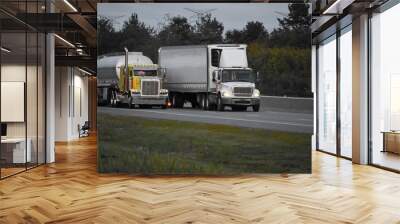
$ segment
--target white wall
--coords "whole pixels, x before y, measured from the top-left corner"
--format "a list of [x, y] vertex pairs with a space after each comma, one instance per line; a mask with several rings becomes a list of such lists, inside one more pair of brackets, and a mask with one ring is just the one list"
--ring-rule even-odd
[[[1, 81], [12, 81], [25, 82], [25, 78], [26, 70], [25, 64], [3, 64], [1, 67]], [[25, 122], [8, 122], [7, 125], [7, 136], [10, 137], [25, 137]], [[7, 108], [1, 108], [1, 110], [7, 110]]]
[[[44, 85], [44, 75], [42, 72], [42, 67], [34, 65], [29, 65], [25, 66], [25, 63], [3, 63], [1, 69], [2, 82], [22, 82], [26, 84], [26, 108], [24, 101], [22, 107], [17, 108], [3, 107], [1, 109], [3, 113], [18, 113], [11, 110], [20, 110], [19, 113], [26, 114], [26, 121], [24, 117], [21, 122], [7, 122], [7, 137], [12, 138], [24, 138], [25, 134], [29, 140], [32, 153], [32, 162], [38, 162], [35, 160], [39, 159], [38, 163], [44, 163], [45, 143], [44, 138], [45, 132], [44, 127], [45, 123], [44, 108], [44, 96], [45, 90], [43, 89]], [[19, 90], [20, 94], [24, 94], [24, 90]], [[2, 98], [8, 96], [2, 94]]]
[[312, 145], [311, 146], [312, 150], [316, 150], [317, 149], [316, 144], [316, 127], [317, 123], [316, 114], [316, 105], [317, 107], [316, 100], [317, 102], [316, 95], [317, 91], [316, 86], [316, 72], [317, 74], [316, 68], [317, 70], [316, 62], [317, 56], [316, 58], [317, 50], [315, 45], [312, 45], [312, 66], [311, 64], [312, 77], [311, 81], [312, 83], [311, 88], [313, 95], [313, 114], [314, 112], [313, 121], [313, 134], [311, 138]]
[[81, 72], [77, 69], [72, 67], [56, 67], [56, 76], [55, 107], [55, 122], [56, 124], [55, 141], [69, 141], [79, 138], [78, 125], [83, 125], [88, 119], [88, 78]]
[[55, 70], [55, 128], [55, 141], [67, 141], [68, 139], [69, 127], [68, 123], [69, 111], [69, 97], [68, 95], [70, 82], [69, 67], [56, 67]]

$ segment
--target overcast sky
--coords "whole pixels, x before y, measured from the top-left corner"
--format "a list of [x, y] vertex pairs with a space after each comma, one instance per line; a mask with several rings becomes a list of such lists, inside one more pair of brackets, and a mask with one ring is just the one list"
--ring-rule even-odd
[[167, 15], [171, 17], [180, 15], [188, 18], [190, 22], [194, 22], [196, 19], [196, 13], [189, 11], [192, 10], [198, 12], [209, 12], [219, 21], [223, 23], [225, 32], [232, 29], [242, 29], [248, 21], [257, 21], [262, 22], [269, 32], [270, 31], [278, 26], [277, 18], [281, 18], [288, 14], [288, 3], [213, 3], [214, 4], [207, 3], [98, 3], [98, 16], [104, 16], [113, 20], [115, 29], [118, 30], [122, 27], [124, 21], [133, 13], [138, 14], [139, 20], [153, 27], [158, 30], [161, 22], [163, 22]]

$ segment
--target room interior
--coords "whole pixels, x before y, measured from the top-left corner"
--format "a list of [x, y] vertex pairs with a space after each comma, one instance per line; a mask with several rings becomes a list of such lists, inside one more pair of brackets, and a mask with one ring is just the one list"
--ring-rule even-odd
[[25, 170], [43, 164], [45, 160], [44, 156], [45, 134], [44, 130], [45, 124], [44, 107], [45, 109], [44, 97], [45, 79], [43, 66], [45, 62], [44, 55], [44, 35], [32, 30], [26, 30], [26, 32], [14, 31], [1, 34], [1, 44], [6, 47], [7, 51], [2, 50], [1, 55], [1, 123], [2, 127], [1, 152], [1, 170], [2, 178]]
[[[47, 112], [49, 95], [47, 91], [49, 87], [46, 78], [52, 66], [56, 73], [54, 93], [55, 111], [55, 141], [69, 141], [79, 138], [79, 129], [89, 118], [93, 119], [93, 104], [89, 104], [89, 83], [91, 87], [91, 98], [95, 98], [93, 93], [95, 78], [82, 66], [70, 66], [65, 62], [58, 60], [57, 65], [49, 63], [49, 55], [56, 53], [62, 57], [66, 54], [73, 55], [69, 50], [71, 43], [60, 36], [54, 38], [54, 46], [51, 50], [42, 27], [32, 26], [25, 22], [24, 12], [41, 14], [46, 12], [45, 1], [2, 1], [0, 15], [0, 36], [1, 52], [0, 61], [1, 71], [0, 75], [1, 87], [1, 130], [0, 161], [0, 178], [3, 179], [38, 166], [50, 161], [45, 149], [49, 147], [48, 136], [49, 131], [46, 127], [49, 122]], [[41, 21], [37, 17], [34, 22]], [[79, 53], [74, 50], [75, 54]], [[92, 105], [89, 109], [88, 105]]]
[[[31, 30], [0, 11], [0, 42], [1, 46], [0, 67], [1, 133], [0, 158], [0, 218], [9, 223], [28, 222], [83, 222], [88, 220], [108, 223], [125, 221], [151, 223], [163, 222], [178, 223], [210, 222], [219, 223], [279, 222], [334, 223], [398, 223], [400, 203], [399, 198], [400, 146], [400, 106], [398, 98], [400, 93], [399, 66], [397, 53], [400, 49], [397, 27], [400, 5], [395, 1], [337, 1], [345, 5], [349, 2], [365, 10], [364, 4], [396, 5], [389, 10], [371, 15], [372, 40], [371, 45], [372, 58], [369, 112], [369, 160], [363, 166], [351, 161], [353, 156], [351, 132], [353, 127], [351, 95], [354, 91], [350, 74], [353, 70], [351, 60], [354, 47], [351, 43], [353, 26], [347, 26], [336, 36], [320, 43], [319, 48], [323, 57], [316, 57], [317, 70], [321, 72], [322, 79], [314, 83], [316, 90], [325, 91], [315, 99], [329, 102], [315, 106], [320, 116], [319, 125], [320, 151], [313, 150], [312, 175], [275, 175], [213, 178], [209, 177], [136, 177], [125, 175], [98, 175], [96, 164], [96, 99], [96, 76], [78, 70], [96, 62], [95, 46], [77, 37], [76, 33], [94, 40], [87, 32], [96, 26], [96, 4], [100, 2], [129, 2], [112, 0], [104, 1], [97, 0], [79, 1], [69, 0], [70, 6], [63, 1], [56, 1], [55, 12], [73, 12], [77, 19], [64, 18], [64, 24], [77, 33], [57, 30], [58, 35], [70, 42], [87, 44], [87, 55], [83, 57], [66, 53], [72, 47], [62, 39], [54, 38], [54, 45], [49, 45], [43, 33]], [[47, 152], [50, 136], [47, 110], [48, 88], [45, 76], [52, 72], [48, 67], [49, 46], [53, 47], [54, 85], [54, 118], [53, 141], [57, 141], [55, 148], [56, 163], [50, 162]], [[319, 16], [336, 1], [312, 1], [315, 24], [329, 21], [319, 30], [315, 28], [315, 34], [321, 34], [346, 16], [329, 15]], [[92, 121], [93, 134], [86, 138], [79, 138], [77, 126], [87, 120]], [[7, 1], [0, 2], [0, 8], [25, 11], [25, 1]], [[44, 0], [31, 2], [37, 12], [43, 12]], [[338, 68], [342, 72], [341, 78], [337, 79]], [[331, 41], [340, 38], [340, 45]], [[342, 60], [337, 64], [337, 52]], [[15, 28], [8, 31], [5, 26]]]
[[[39, 18], [35, 27], [24, 23], [22, 12], [44, 13], [51, 8], [56, 13], [61, 12], [74, 13], [78, 11], [85, 12], [80, 19], [65, 18], [63, 27], [55, 37], [56, 71], [55, 82], [56, 116], [55, 141], [66, 141], [76, 139], [79, 133], [77, 127], [86, 121], [95, 118], [95, 112], [87, 97], [94, 92], [88, 89], [95, 81], [95, 77], [88, 76], [85, 72], [89, 61], [85, 61], [91, 54], [94, 48], [92, 38], [89, 34], [94, 24], [97, 1], [77, 2], [70, 4], [60, 2], [52, 3], [47, 8], [44, 1], [29, 2], [19, 1], [4, 1], [1, 6], [5, 9], [1, 13], [4, 28], [1, 34], [1, 45], [2, 119], [3, 139], [19, 138], [19, 142], [14, 144], [26, 148], [28, 152], [22, 152], [28, 165], [20, 167], [10, 167], [6, 169], [23, 170], [30, 167], [29, 160], [36, 165], [44, 163], [45, 129], [45, 74], [46, 40], [42, 30], [52, 30], [61, 28], [44, 27]], [[371, 143], [370, 164], [389, 169], [399, 170], [399, 111], [397, 96], [399, 92], [399, 70], [395, 55], [398, 49], [396, 32], [392, 28], [399, 15], [399, 5], [381, 2], [373, 7], [393, 5], [390, 9], [372, 14], [371, 21], [372, 36], [371, 41], [372, 62], [371, 71], [371, 95], [370, 110], [371, 129], [370, 133]], [[337, 33], [319, 43], [318, 73], [320, 73], [318, 89], [318, 101], [328, 103], [316, 105], [320, 113], [318, 142], [320, 150], [348, 159], [353, 157], [351, 136], [352, 124], [350, 115], [352, 110], [351, 93], [352, 81], [350, 77], [352, 71], [351, 58], [352, 23], [346, 25]], [[331, 9], [330, 4], [323, 3], [313, 5], [314, 13], [323, 8]], [[70, 67], [66, 65], [72, 62], [82, 66]], [[327, 32], [313, 28], [316, 34]], [[336, 62], [337, 56], [341, 58], [339, 66]], [[342, 73], [339, 80], [335, 75], [336, 73]], [[346, 23], [347, 17], [343, 16], [342, 20]], [[66, 32], [67, 27], [74, 31]], [[14, 121], [9, 115], [17, 117]], [[348, 3], [340, 7], [349, 7]], [[16, 17], [11, 16], [14, 10]], [[340, 155], [336, 152], [340, 147]], [[360, 8], [365, 3], [359, 3]], [[5, 97], [6, 94], [15, 97]]]

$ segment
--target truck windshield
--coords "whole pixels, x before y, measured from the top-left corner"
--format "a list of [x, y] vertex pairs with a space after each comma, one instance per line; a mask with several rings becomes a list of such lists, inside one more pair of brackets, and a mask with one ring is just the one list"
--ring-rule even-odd
[[254, 83], [255, 82], [255, 78], [253, 72], [249, 70], [223, 70], [222, 75], [222, 82], [250, 82]]
[[134, 75], [137, 76], [157, 76], [157, 70], [134, 70]]

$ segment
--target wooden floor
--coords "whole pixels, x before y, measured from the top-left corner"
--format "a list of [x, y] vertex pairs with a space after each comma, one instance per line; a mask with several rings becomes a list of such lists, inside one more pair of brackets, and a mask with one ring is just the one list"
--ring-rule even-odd
[[22, 172], [26, 170], [25, 167], [21, 168], [8, 167], [6, 168], [2, 167], [1, 170], [1, 176], [2, 178], [5, 177], [13, 175], [17, 173], [18, 173]]
[[0, 223], [168, 223], [375, 223], [400, 223], [400, 175], [368, 166], [353, 165], [348, 161], [318, 152], [313, 152], [313, 175], [260, 175], [233, 177], [136, 177], [125, 175], [101, 175], [96, 172], [96, 140], [94, 136], [78, 142], [57, 145], [57, 163], [37, 168], [0, 181]]

